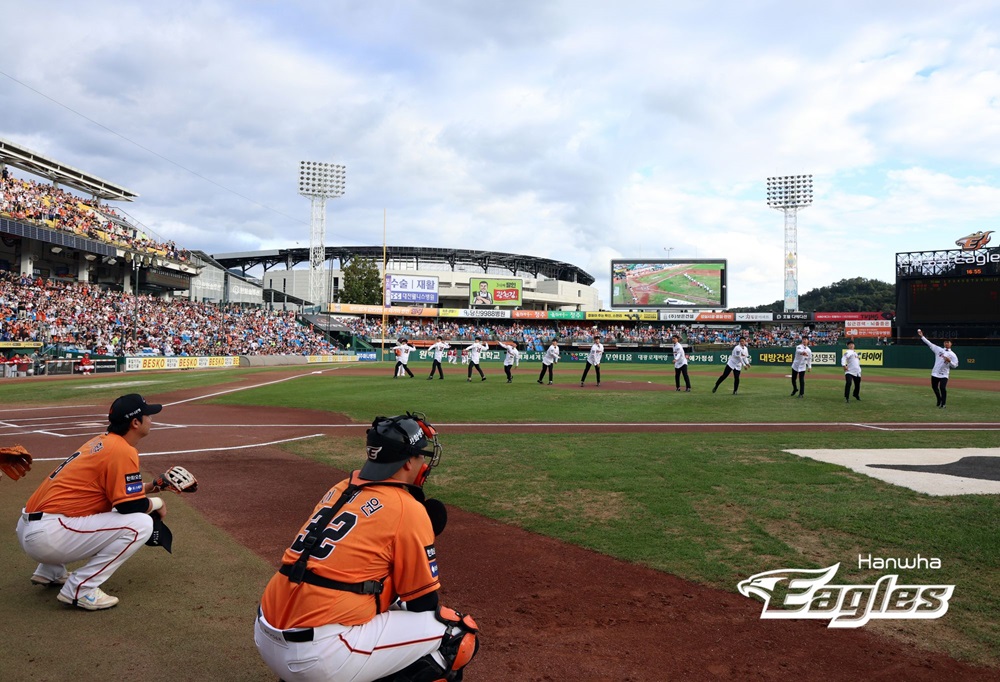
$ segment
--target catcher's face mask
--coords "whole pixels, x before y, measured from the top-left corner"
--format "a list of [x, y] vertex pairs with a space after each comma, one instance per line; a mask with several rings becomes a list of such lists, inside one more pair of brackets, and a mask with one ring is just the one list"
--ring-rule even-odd
[[430, 474], [431, 470], [439, 464], [442, 450], [442, 447], [439, 442], [436, 430], [427, 420], [423, 413], [418, 412], [416, 413], [408, 413], [411, 418], [419, 425], [424, 435], [428, 442], [432, 447], [431, 451], [423, 450], [419, 452], [425, 456], [425, 461], [420, 470], [414, 482], [419, 488], [423, 486]]

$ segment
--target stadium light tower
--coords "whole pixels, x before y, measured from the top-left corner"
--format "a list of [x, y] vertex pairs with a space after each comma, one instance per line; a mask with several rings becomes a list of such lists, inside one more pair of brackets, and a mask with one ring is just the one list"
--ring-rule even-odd
[[784, 308], [786, 312], [798, 311], [797, 254], [797, 211], [812, 204], [813, 197], [813, 188], [812, 175], [767, 177], [767, 203], [770, 208], [783, 211], [785, 220], [784, 267]]
[[310, 299], [315, 306], [326, 302], [323, 266], [325, 259], [325, 248], [324, 244], [326, 215], [326, 200], [343, 196], [346, 183], [346, 166], [322, 162], [300, 161], [299, 194], [309, 198], [311, 203], [310, 258]]

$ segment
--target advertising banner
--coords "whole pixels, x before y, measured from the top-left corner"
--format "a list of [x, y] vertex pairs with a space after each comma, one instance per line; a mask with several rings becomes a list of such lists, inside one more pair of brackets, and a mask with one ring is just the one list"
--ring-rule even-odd
[[178, 356], [167, 357], [159, 356], [139, 357], [126, 357], [125, 371], [170, 370], [178, 369], [225, 368], [239, 367], [239, 356], [214, 356], [210, 357]]
[[589, 320], [628, 321], [657, 321], [660, 315], [656, 312], [622, 312], [596, 311], [594, 312], [586, 312], [584, 319]]
[[421, 276], [399, 275], [390, 273], [385, 277], [386, 301], [390, 303], [426, 303], [435, 304], [439, 302], [439, 278], [432, 276]]
[[659, 314], [659, 319], [665, 321], [695, 321], [698, 314], [693, 312], [673, 312], [661, 311]]
[[892, 338], [892, 331], [891, 327], [855, 327], [850, 323], [846, 323], [844, 332], [845, 336], [855, 338]]
[[506, 306], [513, 307], [522, 305], [522, 280], [517, 278], [483, 278], [471, 277], [470, 282], [470, 293], [469, 306]]
[[383, 312], [383, 307], [379, 305], [365, 305], [351, 304], [333, 303], [328, 305], [328, 312], [332, 313], [353, 314], [381, 315]]
[[504, 310], [482, 309], [461, 309], [459, 317], [484, 318], [501, 318], [506, 319], [511, 318], [511, 311]]
[[702, 312], [697, 314], [696, 321], [728, 321], [730, 322], [735, 321], [735, 313], [727, 312]]
[[548, 319], [571, 320], [585, 320], [585, 313], [581, 311], [549, 311], [548, 315]]
[[811, 318], [811, 314], [807, 312], [790, 312], [786, 313], [774, 313], [774, 321], [809, 321]]
[[813, 319], [818, 322], [821, 321], [837, 321], [860, 320], [880, 320], [884, 319], [882, 312], [814, 312]]
[[735, 313], [735, 320], [740, 322], [747, 321], [773, 321], [774, 317], [774, 314], [769, 312], [753, 312], [751, 313]]
[[549, 311], [541, 310], [514, 310], [511, 314], [512, 318], [519, 319], [548, 319]]

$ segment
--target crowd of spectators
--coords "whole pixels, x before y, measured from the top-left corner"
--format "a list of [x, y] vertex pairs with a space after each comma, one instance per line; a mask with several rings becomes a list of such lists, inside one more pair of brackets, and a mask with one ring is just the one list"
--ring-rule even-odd
[[329, 353], [339, 349], [321, 334], [297, 321], [293, 312], [269, 311], [261, 308], [221, 307], [215, 304], [163, 299], [146, 295], [137, 296], [84, 283], [65, 283], [0, 272], [0, 341], [40, 341], [98, 355], [127, 355], [150, 354], [170, 356], [245, 355], [308, 355]]
[[113, 207], [103, 204], [92, 205], [90, 201], [76, 196], [53, 185], [15, 178], [5, 168], [0, 176], [0, 215], [23, 223], [35, 223], [49, 228], [70, 232], [81, 237], [112, 244], [127, 249], [154, 254], [177, 261], [186, 261], [191, 257], [187, 250], [179, 249], [173, 241], [158, 241], [145, 234], [139, 227], [129, 224]]
[[819, 323], [810, 327], [779, 325], [765, 325], [749, 328], [717, 328], [647, 323], [610, 323], [549, 322], [539, 323], [499, 322], [492, 320], [445, 321], [396, 317], [388, 318], [387, 331], [383, 335], [381, 317], [351, 317], [343, 316], [337, 320], [355, 335], [367, 341], [389, 339], [433, 340], [439, 335], [450, 341], [471, 341], [477, 336], [490, 340], [516, 340], [525, 347], [543, 350], [550, 340], [554, 337], [565, 343], [591, 343], [595, 334], [601, 334], [606, 344], [633, 343], [648, 345], [670, 346], [672, 334], [678, 334], [683, 342], [690, 345], [734, 345], [741, 336], [746, 336], [751, 346], [795, 346], [805, 332], [817, 344], [826, 345], [836, 344], [842, 332], [843, 323]]

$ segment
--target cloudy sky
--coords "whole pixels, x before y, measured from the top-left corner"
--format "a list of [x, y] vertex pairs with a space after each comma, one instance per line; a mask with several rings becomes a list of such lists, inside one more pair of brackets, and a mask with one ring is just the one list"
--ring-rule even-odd
[[299, 160], [328, 161], [347, 165], [347, 194], [328, 203], [327, 244], [381, 244], [385, 210], [390, 244], [491, 249], [569, 261], [593, 274], [607, 306], [611, 258], [718, 257], [730, 261], [730, 305], [757, 305], [783, 298], [783, 216], [764, 202], [768, 175], [813, 174], [815, 203], [799, 214], [799, 293], [856, 275], [892, 281], [895, 252], [949, 247], [971, 231], [997, 229], [1000, 202], [1000, 6], [992, 1], [844, 0], [840, 2], [561, 0], [224, 1], [120, 2], [35, 0], [5, 4], [0, 40], [0, 136], [131, 189], [142, 196], [125, 210], [159, 236], [212, 253], [309, 245], [309, 202], [296, 193]]

